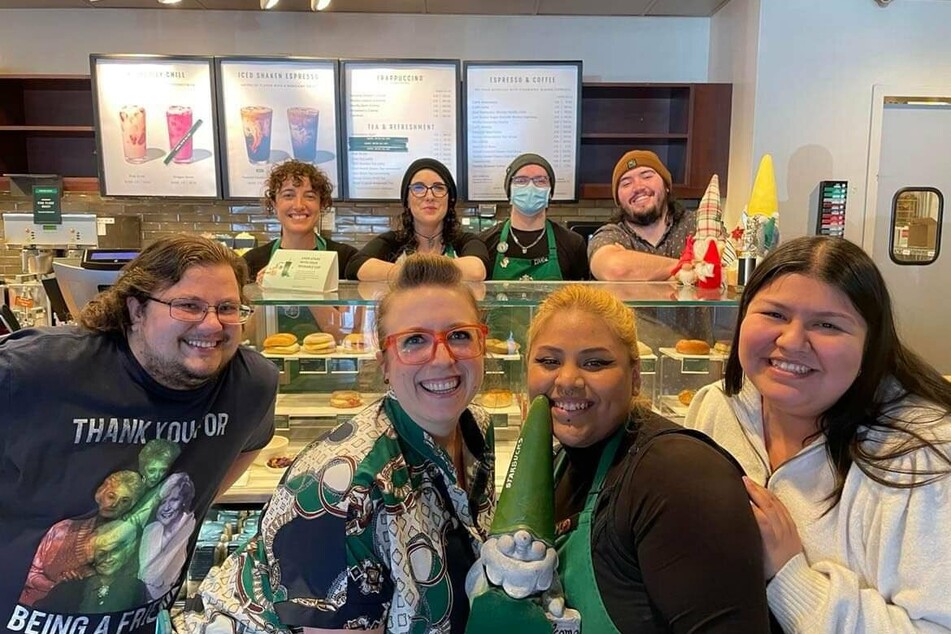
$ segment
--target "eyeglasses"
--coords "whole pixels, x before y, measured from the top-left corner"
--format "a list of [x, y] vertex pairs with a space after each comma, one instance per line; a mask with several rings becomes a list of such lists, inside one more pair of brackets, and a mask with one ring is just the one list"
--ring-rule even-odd
[[533, 177], [523, 176], [516, 176], [511, 179], [512, 186], [519, 187], [527, 186], [530, 182], [536, 186], [544, 188], [550, 188], [551, 184], [549, 177], [545, 176], [537, 176]]
[[150, 296], [145, 299], [169, 306], [169, 315], [178, 321], [198, 323], [204, 320], [209, 310], [214, 310], [220, 323], [228, 325], [244, 324], [253, 312], [253, 308], [246, 305], [229, 302], [222, 302], [216, 306], [212, 306], [202, 300], [178, 298], [167, 301]]
[[409, 185], [409, 192], [416, 197], [421, 198], [426, 196], [427, 191], [431, 191], [434, 197], [438, 198], [442, 198], [447, 195], [449, 190], [448, 186], [442, 183], [436, 183], [430, 186], [428, 186], [422, 183], [417, 182]]
[[435, 331], [424, 329], [413, 329], [389, 335], [384, 338], [383, 349], [392, 348], [401, 362], [408, 365], [421, 365], [429, 362], [434, 358], [437, 345], [442, 342], [452, 359], [459, 361], [482, 356], [485, 351], [485, 340], [488, 330], [485, 324], [473, 324], [460, 326], [444, 331]]

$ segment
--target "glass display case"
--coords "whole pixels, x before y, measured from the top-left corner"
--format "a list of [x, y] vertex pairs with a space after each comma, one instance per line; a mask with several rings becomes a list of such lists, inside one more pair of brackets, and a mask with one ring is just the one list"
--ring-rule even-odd
[[[188, 576], [187, 592], [193, 592], [207, 571], [253, 535], [263, 505], [275, 489], [290, 459], [306, 446], [381, 397], [385, 390], [377, 360], [376, 303], [386, 290], [386, 283], [341, 282], [338, 291], [320, 294], [271, 292], [252, 285], [245, 290], [255, 311], [245, 330], [247, 344], [262, 352], [280, 371], [276, 413], [277, 438], [228, 492], [219, 498], [204, 524]], [[635, 311], [641, 348], [641, 395], [650, 400], [654, 409], [673, 420], [682, 419], [695, 389], [721, 378], [725, 359], [724, 347], [730, 343], [736, 320], [739, 294], [733, 287], [720, 291], [701, 290], [672, 283], [591, 283], [616, 295]], [[486, 354], [484, 383], [475, 400], [489, 411], [495, 428], [497, 489], [506, 472], [527, 406], [526, 380], [527, 329], [540, 301], [565, 282], [488, 282], [471, 285], [489, 327], [490, 348]], [[677, 343], [684, 339], [705, 341], [711, 350], [703, 354], [677, 352]], [[296, 343], [278, 342], [282, 347], [266, 346], [266, 338], [277, 333], [293, 334]], [[318, 332], [332, 333], [333, 345], [328, 339], [307, 345], [306, 336]]]
[[[265, 291], [254, 285], [245, 289], [256, 310], [246, 329], [246, 342], [270, 359], [280, 370], [276, 415], [277, 434], [288, 439], [287, 446], [267, 448], [243, 478], [219, 501], [226, 503], [252, 504], [266, 501], [281, 477], [286, 461], [308, 444], [381, 397], [385, 390], [376, 356], [375, 305], [386, 289], [386, 283], [341, 282], [338, 291], [318, 294]], [[642, 393], [658, 412], [675, 420], [682, 418], [694, 390], [721, 377], [725, 355], [712, 349], [718, 341], [722, 347], [730, 342], [736, 318], [738, 295], [735, 290], [707, 291], [672, 283], [592, 283], [618, 296], [636, 312], [641, 350]], [[496, 431], [497, 479], [503, 478], [527, 403], [525, 386], [527, 330], [538, 303], [565, 282], [487, 282], [472, 285], [490, 331], [483, 386], [475, 401], [488, 409]], [[685, 354], [677, 352], [676, 345], [682, 339], [704, 340], [712, 348], [708, 354]], [[277, 333], [292, 334], [296, 343], [275, 348], [264, 345], [268, 337]], [[321, 331], [333, 336], [310, 344], [307, 335]]]

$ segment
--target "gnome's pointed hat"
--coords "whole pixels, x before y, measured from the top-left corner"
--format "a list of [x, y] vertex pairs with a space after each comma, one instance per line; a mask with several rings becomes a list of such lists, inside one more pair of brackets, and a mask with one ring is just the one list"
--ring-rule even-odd
[[532, 401], [514, 449], [513, 456], [502, 487], [493, 521], [489, 533], [494, 536], [513, 533], [518, 530], [526, 530], [535, 538], [553, 547], [555, 542], [554, 527], [552, 432], [550, 404], [546, 396], [538, 396]]
[[726, 239], [726, 231], [722, 221], [722, 211], [718, 177], [715, 173], [711, 179], [697, 209], [697, 230], [696, 234], [697, 238], [710, 237], [720, 240]]
[[705, 289], [720, 289], [722, 282], [722, 265], [719, 251], [716, 242], [710, 239], [707, 243], [703, 258], [704, 263], [710, 265], [711, 269], [711, 273], [703, 278], [698, 278], [696, 284], [698, 288]]
[[761, 159], [755, 179], [750, 199], [747, 208], [747, 214], [752, 215], [761, 215], [769, 217], [778, 213], [778, 199], [772, 158], [770, 154], [765, 154]]

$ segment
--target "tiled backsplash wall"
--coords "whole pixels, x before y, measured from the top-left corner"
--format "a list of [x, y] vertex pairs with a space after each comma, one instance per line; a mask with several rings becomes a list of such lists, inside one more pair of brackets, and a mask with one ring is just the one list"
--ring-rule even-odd
[[[62, 198], [63, 213], [93, 213], [102, 217], [135, 215], [141, 217], [143, 246], [162, 236], [183, 232], [222, 234], [234, 234], [244, 231], [254, 234], [260, 244], [277, 237], [280, 227], [274, 217], [266, 215], [261, 206], [246, 203], [162, 201], [155, 199], [124, 199], [102, 198], [98, 194], [67, 193]], [[375, 235], [395, 227], [396, 220], [401, 210], [400, 203], [337, 203], [335, 228], [329, 237], [361, 247]], [[612, 200], [583, 200], [573, 204], [554, 204], [549, 210], [549, 217], [558, 221], [606, 222], [614, 207]], [[17, 249], [1, 248], [0, 253], [0, 278], [7, 278], [21, 272], [21, 259]], [[32, 212], [32, 198], [16, 196], [8, 192], [0, 192], [0, 213], [13, 211]], [[462, 216], [475, 215], [477, 205], [460, 201], [456, 207]], [[504, 219], [509, 213], [507, 205], [497, 205], [497, 215]], [[4, 242], [0, 224], [0, 245]]]

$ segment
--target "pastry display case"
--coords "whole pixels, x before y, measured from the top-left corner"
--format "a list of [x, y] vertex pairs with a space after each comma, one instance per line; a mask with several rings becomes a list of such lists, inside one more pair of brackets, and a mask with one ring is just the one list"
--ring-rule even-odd
[[[319, 294], [267, 291], [251, 285], [246, 290], [255, 311], [245, 330], [246, 342], [272, 361], [280, 371], [276, 413], [277, 434], [289, 440], [285, 447], [263, 452], [254, 466], [218, 501], [229, 504], [260, 504], [267, 500], [280, 478], [288, 461], [301, 449], [380, 398], [386, 390], [376, 357], [378, 346], [375, 333], [376, 302], [386, 289], [386, 283], [341, 282], [337, 291]], [[641, 352], [641, 392], [660, 413], [674, 420], [682, 418], [695, 389], [722, 377], [726, 346], [730, 343], [736, 318], [738, 293], [731, 289], [711, 292], [671, 283], [594, 283], [619, 297], [636, 312]], [[497, 478], [504, 476], [527, 402], [525, 381], [528, 326], [539, 302], [565, 282], [499, 282], [472, 284], [489, 329], [483, 386], [475, 400], [490, 412], [496, 436]], [[691, 339], [707, 348], [678, 351], [678, 345]]]
[[[245, 341], [273, 362], [281, 373], [276, 408], [276, 436], [241, 478], [218, 501], [205, 522], [188, 575], [187, 592], [193, 592], [207, 571], [253, 535], [263, 504], [268, 500], [293, 457], [307, 445], [380, 398], [386, 390], [376, 358], [378, 347], [375, 334], [376, 303], [386, 289], [385, 283], [341, 282], [337, 291], [319, 294], [264, 291], [255, 285], [245, 289], [255, 311], [245, 329]], [[658, 412], [675, 421], [681, 420], [696, 389], [721, 378], [737, 315], [738, 294], [735, 290], [705, 291], [670, 283], [591, 283], [614, 293], [636, 312], [641, 363], [641, 393]], [[496, 440], [496, 484], [498, 489], [509, 464], [527, 405], [526, 376], [527, 329], [539, 302], [565, 282], [487, 282], [472, 285], [489, 330], [483, 385], [475, 400], [491, 414]]]

